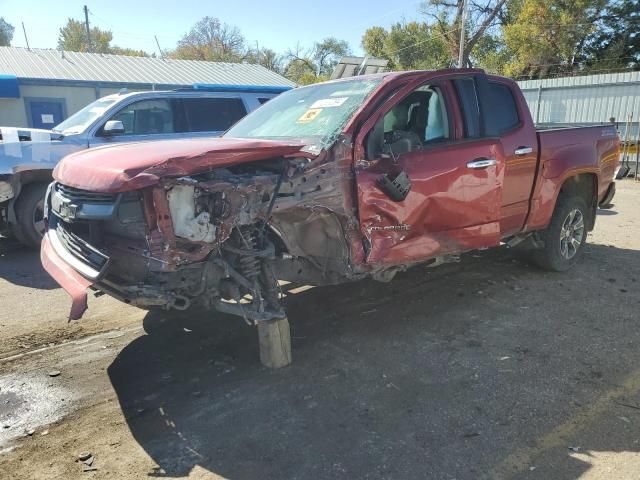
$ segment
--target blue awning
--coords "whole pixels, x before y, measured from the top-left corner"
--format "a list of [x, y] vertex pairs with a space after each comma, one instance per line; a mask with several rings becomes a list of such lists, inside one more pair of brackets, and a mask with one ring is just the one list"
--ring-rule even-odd
[[0, 98], [19, 98], [20, 96], [19, 86], [17, 77], [15, 75], [7, 74], [0, 74]]

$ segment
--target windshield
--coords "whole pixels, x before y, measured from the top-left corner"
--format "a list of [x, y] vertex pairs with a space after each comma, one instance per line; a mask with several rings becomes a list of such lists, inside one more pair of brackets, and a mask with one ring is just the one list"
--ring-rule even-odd
[[53, 130], [54, 132], [58, 132], [66, 135], [81, 132], [98, 118], [102, 116], [105, 111], [119, 99], [114, 98], [102, 98], [88, 105], [74, 114], [70, 117], [56, 126]]
[[304, 139], [321, 148], [326, 147], [331, 144], [349, 119], [382, 80], [382, 78], [375, 79], [332, 82], [294, 89], [277, 96], [243, 119], [225, 133], [224, 137], [279, 139]]

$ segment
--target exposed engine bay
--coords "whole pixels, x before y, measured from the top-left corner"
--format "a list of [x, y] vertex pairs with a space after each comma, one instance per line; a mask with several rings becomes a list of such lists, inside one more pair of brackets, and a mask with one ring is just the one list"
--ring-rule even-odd
[[314, 158], [299, 157], [282, 157], [240, 164], [188, 176], [164, 178], [156, 185], [136, 191], [102, 195], [53, 183], [49, 193], [49, 230], [54, 229], [66, 256], [72, 255], [76, 264], [66, 259], [86, 277], [95, 280], [91, 287], [97, 294], [106, 293], [130, 304], [143, 308], [186, 309], [194, 304], [241, 316], [250, 323], [285, 317], [277, 279], [310, 283], [317, 285], [337, 283], [362, 277], [365, 273], [353, 271], [349, 262], [348, 230], [358, 228], [352, 221], [353, 212], [344, 210], [342, 189], [352, 173], [339, 162], [313, 162]]

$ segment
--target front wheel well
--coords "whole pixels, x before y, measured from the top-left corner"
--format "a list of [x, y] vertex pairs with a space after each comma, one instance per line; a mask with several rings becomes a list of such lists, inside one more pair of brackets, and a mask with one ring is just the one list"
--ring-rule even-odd
[[7, 207], [9, 223], [15, 224], [18, 221], [15, 213], [15, 203], [18, 199], [22, 191], [27, 185], [35, 183], [44, 183], [49, 184], [52, 180], [52, 170], [46, 169], [27, 170], [13, 174], [10, 181], [14, 190], [14, 195]]
[[560, 189], [559, 196], [566, 197], [579, 197], [583, 199], [589, 208], [590, 214], [587, 225], [589, 231], [593, 230], [595, 223], [598, 195], [597, 175], [591, 173], [583, 173], [567, 178]]

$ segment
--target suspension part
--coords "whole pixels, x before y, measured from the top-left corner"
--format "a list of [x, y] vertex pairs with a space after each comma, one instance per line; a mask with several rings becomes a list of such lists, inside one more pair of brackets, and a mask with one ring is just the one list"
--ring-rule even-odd
[[[260, 272], [260, 260], [254, 255], [247, 253], [248, 254], [241, 255], [238, 260], [240, 272], [249, 280], [255, 280], [258, 276]], [[248, 230], [243, 236], [240, 232], [239, 234], [244, 244], [242, 247], [248, 251], [253, 251], [257, 250], [257, 237], [255, 229]]]

